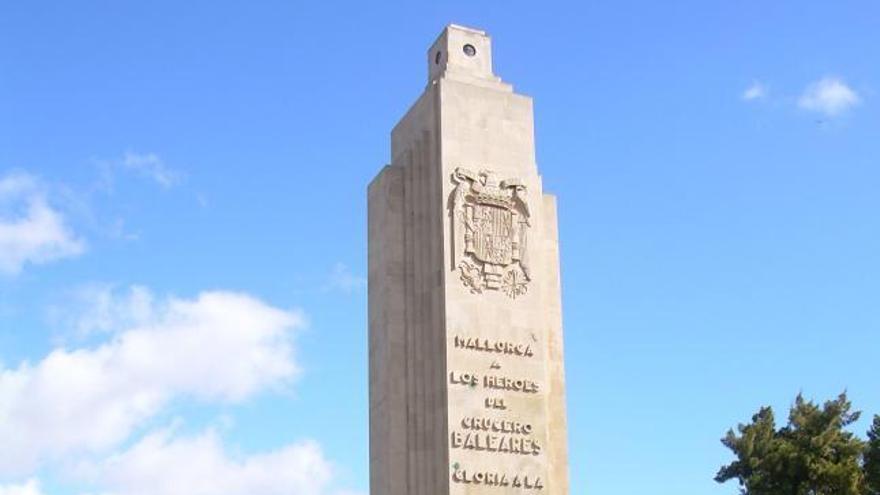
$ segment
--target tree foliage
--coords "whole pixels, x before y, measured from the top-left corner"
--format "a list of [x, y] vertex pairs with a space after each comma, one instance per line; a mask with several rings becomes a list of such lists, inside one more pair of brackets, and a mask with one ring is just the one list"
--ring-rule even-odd
[[865, 486], [867, 495], [880, 495], [880, 415], [874, 416], [872, 427], [868, 433], [868, 440], [864, 460]]
[[[738, 481], [743, 495], [866, 495], [880, 495], [877, 491], [868, 493], [867, 461], [863, 466], [863, 457], [867, 460], [866, 443], [845, 429], [859, 419], [859, 412], [852, 411], [852, 407], [844, 392], [836, 399], [819, 406], [798, 395], [790, 411], [787, 425], [777, 429], [772, 408], [765, 407], [752, 417], [751, 423], [738, 426], [737, 431], [730, 430], [722, 441], [736, 456], [736, 460], [720, 469], [715, 478], [719, 484], [734, 479]], [[880, 434], [880, 421], [875, 420], [872, 439], [876, 445]], [[873, 467], [875, 477], [879, 459], [874, 458]], [[875, 446], [875, 456], [880, 450], [880, 446]]]

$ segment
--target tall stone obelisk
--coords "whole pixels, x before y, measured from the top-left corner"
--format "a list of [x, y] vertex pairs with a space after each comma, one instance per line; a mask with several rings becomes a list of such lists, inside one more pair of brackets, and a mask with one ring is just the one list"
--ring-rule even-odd
[[537, 493], [568, 495], [567, 441], [556, 204], [553, 196], [544, 194], [535, 159], [532, 101], [493, 75], [490, 38], [483, 32], [450, 24], [428, 51], [428, 83], [424, 92], [391, 133], [391, 161], [369, 185], [369, 298], [371, 495], [424, 495]]

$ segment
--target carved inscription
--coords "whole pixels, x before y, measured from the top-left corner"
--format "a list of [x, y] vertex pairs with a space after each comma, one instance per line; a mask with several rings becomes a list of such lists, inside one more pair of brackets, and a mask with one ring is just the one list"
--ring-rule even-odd
[[521, 475], [512, 475], [491, 471], [471, 471], [464, 469], [454, 469], [452, 475], [453, 482], [467, 484], [484, 485], [496, 487], [509, 487], [536, 490], [544, 489], [543, 482], [539, 476]]
[[502, 433], [528, 435], [532, 434], [533, 428], [531, 424], [505, 420], [489, 418], [467, 417], [462, 420], [461, 425], [463, 429], [482, 431], [488, 431], [498, 433]]
[[450, 372], [450, 384], [458, 384], [465, 385], [471, 387], [476, 387], [479, 382], [479, 378], [476, 374], [468, 373], [458, 373], [454, 372]]
[[507, 435], [496, 435], [480, 433], [462, 432], [454, 431], [451, 435], [452, 440], [451, 445], [453, 448], [524, 455], [538, 455], [542, 452], [539, 444], [532, 439], [528, 438], [519, 438]]
[[539, 386], [537, 382], [526, 379], [515, 379], [499, 376], [485, 376], [483, 379], [483, 383], [485, 388], [504, 390], [528, 393], [539, 393]]
[[485, 406], [487, 409], [491, 409], [506, 410], [507, 408], [505, 404], [504, 399], [500, 397], [487, 397], [484, 401]]
[[454, 462], [451, 476], [453, 483], [512, 489], [519, 491], [544, 491], [544, 484], [540, 475], [536, 475], [533, 470], [542, 464], [527, 459], [537, 459], [544, 455], [545, 448], [543, 444], [545, 440], [543, 428], [538, 428], [529, 420], [517, 415], [516, 407], [510, 408], [507, 403], [508, 398], [514, 407], [527, 397], [541, 393], [541, 387], [538, 381], [525, 376], [511, 376], [504, 372], [507, 360], [520, 359], [533, 359], [536, 353], [534, 342], [485, 338], [466, 334], [452, 335], [452, 348], [463, 353], [472, 353], [470, 360], [479, 355], [485, 355], [485, 368], [477, 364], [476, 369], [488, 371], [449, 371], [449, 384], [464, 393], [485, 393], [483, 400], [484, 412], [462, 417], [457, 424], [450, 428], [449, 447], [454, 451], [503, 456], [516, 457], [517, 472], [482, 470], [473, 465], [464, 466]]
[[539, 384], [532, 380], [520, 378], [512, 378], [495, 375], [487, 375], [481, 377], [475, 373], [451, 371], [450, 374], [450, 383], [455, 384], [464, 385], [470, 387], [475, 387], [481, 383], [485, 389], [503, 390], [531, 394], [539, 393], [540, 389]]
[[492, 170], [484, 170], [477, 174], [465, 168], [457, 168], [452, 175], [452, 180], [456, 185], [450, 200], [456, 256], [452, 269], [458, 270], [461, 281], [472, 293], [481, 293], [485, 290], [499, 290], [514, 299], [526, 293], [531, 276], [529, 268], [527, 244], [530, 214], [525, 197], [526, 187], [518, 179], [497, 180]]
[[525, 344], [474, 337], [456, 335], [454, 338], [454, 345], [456, 348], [495, 353], [528, 357], [532, 357], [534, 353], [530, 344]]
[[466, 417], [461, 421], [461, 426], [464, 431], [452, 431], [451, 446], [455, 448], [526, 455], [539, 455], [542, 449], [538, 442], [529, 436], [532, 434], [533, 428], [531, 424], [514, 421], [495, 419], [471, 417]]

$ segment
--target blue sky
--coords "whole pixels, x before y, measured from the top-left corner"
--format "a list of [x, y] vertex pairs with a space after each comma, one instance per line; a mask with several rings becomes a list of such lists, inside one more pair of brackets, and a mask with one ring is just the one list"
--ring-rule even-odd
[[496, 74], [535, 99], [537, 154], [546, 189], [559, 197], [568, 384], [572, 493], [735, 494], [736, 487], [711, 481], [728, 456], [718, 439], [766, 403], [784, 412], [797, 392], [822, 401], [846, 389], [859, 409], [880, 414], [877, 354], [880, 343], [880, 65], [876, 63], [880, 4], [867, 0], [836, 2], [350, 2], [3, 2], [0, 6], [0, 495], [267, 493], [337, 495], [368, 492], [365, 253], [366, 185], [388, 159], [390, 129], [425, 87], [425, 52], [445, 24], [452, 22], [486, 29], [493, 37]]

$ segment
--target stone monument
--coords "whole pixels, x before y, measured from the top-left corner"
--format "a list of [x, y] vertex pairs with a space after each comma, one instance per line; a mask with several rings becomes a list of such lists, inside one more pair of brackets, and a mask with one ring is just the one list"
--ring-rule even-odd
[[535, 161], [532, 100], [517, 93], [492, 72], [491, 39], [484, 32], [450, 24], [427, 52], [428, 84], [423, 93], [391, 133], [391, 161], [369, 185], [369, 315], [371, 495], [515, 494], [513, 493], [568, 495], [567, 439], [556, 205], [555, 197], [544, 194]]

